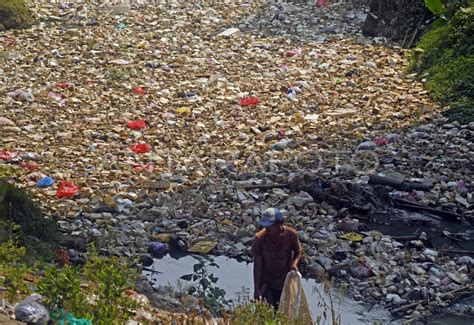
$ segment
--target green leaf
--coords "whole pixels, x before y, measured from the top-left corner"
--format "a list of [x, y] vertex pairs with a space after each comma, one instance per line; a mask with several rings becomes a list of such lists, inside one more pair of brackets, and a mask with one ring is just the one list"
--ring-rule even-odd
[[196, 288], [194, 287], [190, 287], [188, 291], [188, 294], [192, 295], [193, 294], [196, 292]]
[[424, 0], [426, 6], [433, 14], [438, 15], [444, 13], [446, 10], [441, 0]]
[[181, 276], [180, 279], [187, 281], [191, 281], [191, 280], [193, 276], [192, 274], [188, 274]]
[[209, 280], [205, 279], [201, 279], [199, 282], [202, 286], [204, 289], [204, 290], [208, 288], [210, 284]]
[[434, 21], [432, 22], [432, 26], [436, 28], [440, 27], [446, 24], [447, 22], [446, 18], [444, 17], [440, 17], [438, 18]]
[[203, 265], [201, 264], [195, 264], [193, 267], [194, 272], [197, 272], [203, 268]]

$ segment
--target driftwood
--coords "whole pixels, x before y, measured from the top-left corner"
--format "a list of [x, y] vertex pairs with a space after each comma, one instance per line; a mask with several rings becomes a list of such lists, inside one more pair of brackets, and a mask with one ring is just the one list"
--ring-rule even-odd
[[265, 190], [276, 188], [284, 188], [289, 186], [289, 184], [287, 183], [271, 183], [269, 184], [253, 184], [245, 185], [241, 186], [237, 185], [237, 188], [242, 188], [246, 190], [260, 189]]
[[375, 175], [370, 175], [368, 183], [374, 185], [383, 185], [392, 187], [401, 190], [408, 191], [415, 190], [419, 190], [426, 191], [432, 189], [433, 185], [426, 184], [415, 182], [408, 182], [387, 177], [383, 176]]
[[416, 240], [420, 238], [420, 236], [418, 235], [409, 235], [407, 236], [390, 236], [391, 239], [398, 241], [403, 241]]
[[452, 220], [459, 221], [462, 219], [462, 215], [451, 212], [433, 208], [413, 202], [403, 199], [399, 198], [395, 198], [394, 201], [400, 206], [407, 209], [429, 212]]
[[441, 253], [448, 254], [470, 255], [474, 255], [474, 251], [465, 250], [459, 249], [439, 249], [437, 250]]

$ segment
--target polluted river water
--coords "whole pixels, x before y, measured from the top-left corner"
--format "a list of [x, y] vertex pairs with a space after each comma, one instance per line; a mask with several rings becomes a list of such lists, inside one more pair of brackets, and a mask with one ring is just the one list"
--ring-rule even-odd
[[[383, 324], [404, 324], [402, 319], [392, 319], [388, 311], [381, 306], [368, 304], [355, 301], [335, 288], [331, 295], [342, 325], [352, 325], [373, 324], [379, 322]], [[252, 270], [253, 264], [222, 256], [211, 256], [219, 267], [210, 267], [209, 271], [218, 278], [216, 285], [226, 291], [225, 298], [229, 300], [236, 299], [239, 293], [246, 291], [251, 294], [253, 285]], [[190, 255], [168, 254], [161, 258], [154, 260], [154, 264], [150, 268], [154, 272], [144, 271], [153, 286], [166, 285], [177, 287], [179, 280], [186, 286], [186, 281], [180, 280], [181, 276], [192, 273], [196, 260]], [[325, 295], [323, 285], [312, 279], [304, 279], [303, 284], [314, 319], [322, 315], [323, 311], [319, 305], [323, 300], [329, 305], [329, 296]], [[429, 324], [448, 325], [473, 325], [473, 319], [448, 315], [434, 317], [430, 320]], [[329, 319], [325, 324], [330, 324]]]

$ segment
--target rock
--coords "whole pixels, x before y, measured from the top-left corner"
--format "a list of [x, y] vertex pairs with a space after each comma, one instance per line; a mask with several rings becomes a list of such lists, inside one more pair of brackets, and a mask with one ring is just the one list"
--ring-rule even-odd
[[142, 254], [139, 256], [140, 262], [143, 266], [148, 267], [152, 265], [153, 265], [154, 261], [152, 256], [147, 254]]
[[373, 150], [375, 149], [377, 145], [372, 141], [368, 141], [360, 143], [357, 147], [358, 150]]
[[359, 227], [359, 221], [356, 219], [352, 219], [349, 217], [345, 217], [339, 225], [340, 230], [346, 232], [357, 232]]
[[387, 294], [386, 298], [386, 302], [391, 303], [395, 305], [400, 305], [406, 303], [406, 300], [401, 298], [398, 294]]
[[325, 268], [322, 267], [319, 263], [315, 262], [307, 266], [306, 267], [306, 271], [310, 276], [314, 277], [319, 280], [320, 280], [324, 279], [326, 272]]
[[377, 66], [374, 62], [370, 61], [366, 61], [364, 64], [364, 66], [370, 68], [374, 69], [378, 67]]
[[350, 267], [350, 271], [351, 273], [355, 278], [362, 279], [369, 277], [374, 275], [374, 274], [370, 268], [366, 265], [360, 262], [356, 262]]
[[297, 196], [292, 196], [286, 201], [290, 204], [293, 204], [295, 207], [300, 208], [304, 207], [305, 206], [310, 203], [314, 202], [314, 200], [312, 196], [308, 193], [303, 191], [300, 191]]
[[323, 256], [320, 256], [316, 257], [316, 262], [318, 263], [327, 271], [331, 269], [334, 263], [333, 260], [327, 257]]

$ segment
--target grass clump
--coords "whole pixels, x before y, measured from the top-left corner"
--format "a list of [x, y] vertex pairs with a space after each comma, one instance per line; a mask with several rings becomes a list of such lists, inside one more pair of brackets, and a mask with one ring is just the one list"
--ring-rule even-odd
[[424, 34], [412, 55], [409, 69], [427, 78], [426, 86], [431, 92], [432, 96], [442, 104], [450, 106], [446, 114], [452, 120], [457, 120], [462, 123], [468, 123], [474, 121], [474, 36], [474, 5], [464, 8], [460, 8], [447, 23], [432, 27]]

